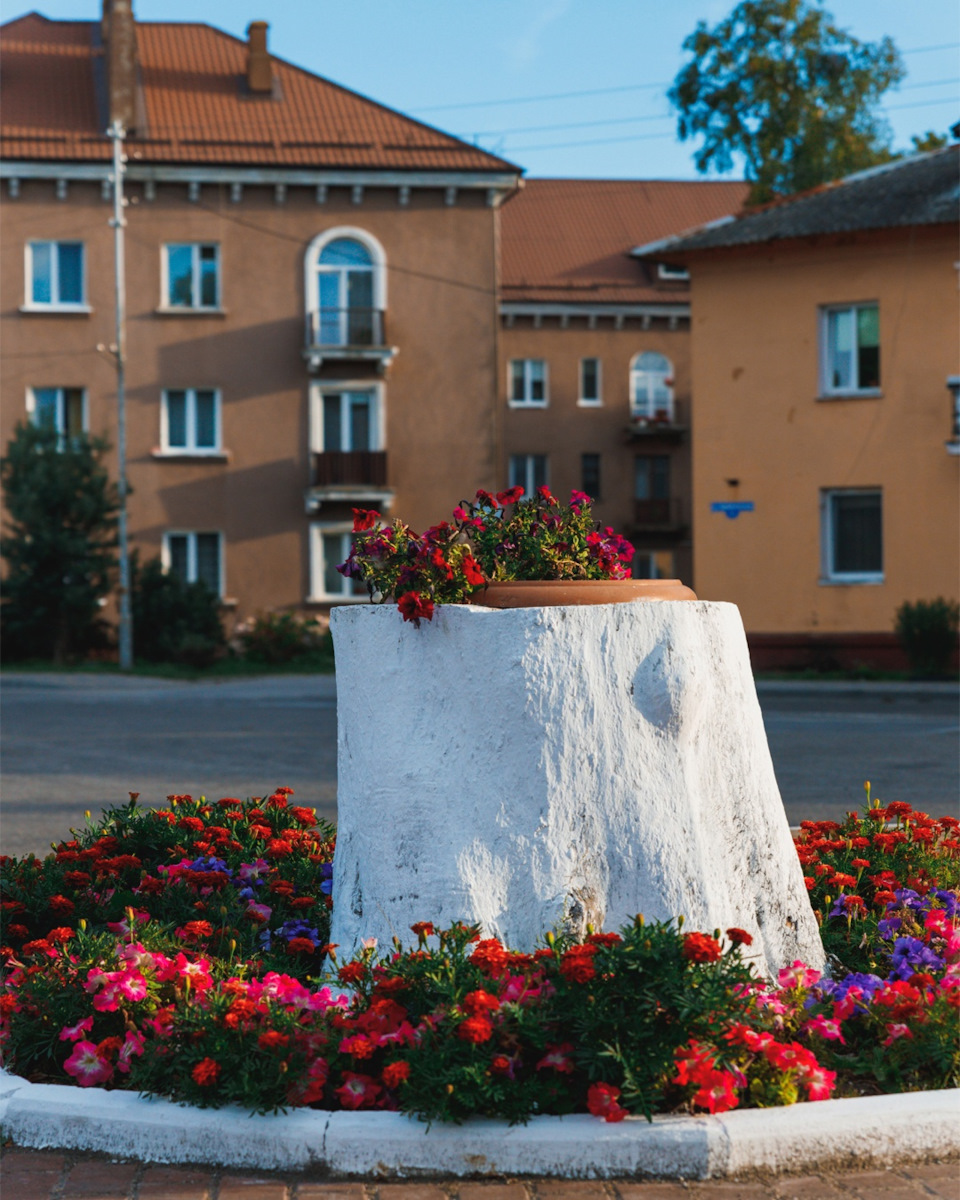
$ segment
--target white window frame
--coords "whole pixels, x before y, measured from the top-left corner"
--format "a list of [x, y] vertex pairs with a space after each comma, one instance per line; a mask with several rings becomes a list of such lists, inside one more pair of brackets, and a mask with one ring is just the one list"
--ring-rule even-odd
[[[549, 364], [546, 358], [528, 358], [513, 358], [508, 361], [507, 392], [509, 408], [527, 408], [542, 409], [549, 406]], [[532, 388], [532, 377], [531, 364], [536, 363], [543, 363], [543, 389], [544, 395], [542, 400], [536, 400], [530, 399]], [[524, 400], [517, 400], [513, 399], [513, 387], [514, 365], [517, 361], [524, 364]]]
[[[161, 397], [161, 452], [173, 456], [185, 456], [198, 457], [222, 455], [222, 401], [220, 389], [203, 387], [201, 388], [175, 388], [163, 389]], [[196, 445], [196, 400], [197, 392], [213, 392], [214, 401], [215, 444], [211, 447], [200, 447]], [[169, 424], [168, 399], [170, 392], [186, 392], [186, 410], [187, 446], [171, 446], [169, 439]]]
[[[356, 393], [364, 393], [372, 396], [370, 432], [371, 436], [370, 453], [386, 450], [386, 388], [384, 382], [362, 381], [312, 382], [310, 388], [309, 421], [309, 442], [311, 453], [326, 453], [323, 434], [323, 397], [327, 394], [341, 394], [341, 429], [345, 431], [345, 439], [349, 441], [349, 422], [343, 419], [346, 414], [346, 395]], [[352, 448], [337, 447], [331, 448], [332, 452], [348, 452]]]
[[[578, 395], [578, 405], [582, 407], [603, 407], [603, 394], [602, 361], [600, 357], [589, 355], [580, 357], [579, 366]], [[583, 364], [587, 361], [592, 361], [596, 363], [597, 395], [593, 398], [588, 398], [583, 395], [583, 381], [584, 369]]]
[[[27, 240], [24, 247], [24, 303], [21, 311], [75, 313], [87, 313], [92, 311], [87, 301], [86, 243], [80, 239], [66, 238], [58, 240], [35, 238]], [[59, 246], [65, 243], [81, 245], [81, 301], [60, 301], [57, 294], [59, 290]], [[52, 247], [51, 258], [51, 300], [47, 302], [35, 301], [33, 297], [34, 272], [33, 267], [33, 254], [35, 246], [48, 246]]]
[[832, 498], [838, 496], [865, 495], [880, 495], [881, 531], [881, 557], [883, 561], [883, 487], [863, 487], [861, 488], [822, 488], [820, 494], [821, 554], [821, 584], [864, 585], [882, 584], [885, 580], [885, 572], [882, 567], [880, 571], [862, 572], [838, 572], [833, 569], [835, 543]]
[[[161, 248], [161, 297], [159, 307], [161, 311], [170, 313], [223, 312], [223, 285], [221, 243], [206, 240], [196, 242], [185, 241], [164, 243]], [[172, 247], [191, 246], [191, 305], [175, 305], [170, 303], [169, 253]], [[213, 305], [200, 304], [201, 285], [200, 249], [208, 246], [215, 247], [216, 254], [217, 303]]]
[[669, 402], [664, 406], [670, 420], [674, 418], [675, 406], [675, 365], [669, 357], [658, 350], [647, 350], [636, 353], [630, 361], [629, 386], [629, 395], [630, 413], [632, 418], [650, 420], [655, 419], [657, 412], [660, 411], [652, 399], [649, 403], [649, 412], [638, 404], [637, 385], [640, 376], [656, 374], [648, 368], [642, 368], [639, 364], [644, 354], [654, 354], [664, 359], [669, 367], [669, 372], [664, 375], [664, 385], [669, 391]]
[[161, 550], [161, 561], [165, 571], [172, 570], [172, 558], [170, 550], [170, 539], [174, 537], [187, 537], [187, 583], [197, 582], [197, 535], [216, 535], [219, 540], [219, 578], [217, 596], [223, 600], [225, 593], [225, 579], [226, 575], [225, 552], [226, 540], [222, 531], [213, 529], [188, 530], [178, 529], [164, 531]]
[[[879, 301], [872, 300], [853, 303], [821, 305], [819, 309], [819, 341], [820, 395], [824, 397], [847, 396], [878, 397], [882, 395], [882, 364], [881, 368], [881, 386], [860, 387], [858, 377], [855, 383], [842, 387], [833, 386], [831, 380], [831, 364], [829, 360], [829, 318], [831, 314], [849, 312], [853, 314], [854, 337], [857, 329], [857, 313], [863, 309], [876, 309], [878, 326], [878, 347], [882, 349], [879, 334], [880, 306]], [[852, 364], [854, 375], [859, 376], [858, 346], [854, 346], [852, 357]]]
[[543, 485], [550, 487], [550, 459], [548, 454], [527, 454], [511, 454], [508, 469], [508, 475], [510, 482], [510, 486], [515, 486], [513, 479], [513, 462], [518, 459], [524, 459], [524, 479], [522, 483], [525, 499], [533, 497], [536, 493], [536, 488], [542, 485], [536, 484], [534, 477], [534, 458], [544, 458], [544, 472]]
[[683, 267], [678, 265], [661, 262], [658, 266], [657, 274], [659, 279], [669, 281], [688, 281], [690, 277], [689, 268]]
[[340, 576], [344, 590], [336, 593], [324, 592], [325, 566], [323, 540], [325, 536], [340, 536], [343, 556], [338, 562], [344, 562], [349, 552], [349, 536], [354, 530], [351, 522], [311, 522], [309, 529], [309, 548], [310, 594], [307, 598], [308, 603], [368, 603], [370, 598], [366, 590], [361, 594], [353, 594], [352, 589], [354, 581], [344, 576]]
[[56, 431], [61, 438], [67, 437], [65, 423], [62, 419], [65, 415], [65, 403], [64, 394], [67, 390], [80, 391], [82, 399], [82, 432], [86, 434], [89, 430], [89, 420], [88, 393], [86, 388], [69, 388], [65, 386], [55, 387], [29, 387], [26, 391], [26, 410], [32, 423], [36, 424], [38, 417], [37, 412], [36, 391], [56, 391], [58, 395]]
[[383, 312], [387, 309], [387, 261], [385, 251], [381, 243], [365, 229], [351, 226], [335, 226], [316, 235], [308, 245], [304, 258], [304, 286], [305, 310], [309, 315], [318, 311], [319, 291], [317, 280], [320, 256], [324, 248], [331, 242], [342, 238], [354, 240], [362, 244], [370, 254], [373, 274], [372, 291], [373, 309]]

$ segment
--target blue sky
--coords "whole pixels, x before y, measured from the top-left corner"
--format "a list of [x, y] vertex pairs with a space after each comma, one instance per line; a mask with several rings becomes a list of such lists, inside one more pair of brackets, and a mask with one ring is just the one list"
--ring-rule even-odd
[[[134, 0], [136, 16], [143, 20], [202, 20], [242, 37], [250, 19], [269, 19], [272, 52], [380, 101], [496, 151], [537, 176], [696, 178], [692, 142], [680, 143], [665, 91], [684, 60], [681, 43], [700, 18], [715, 23], [734, 6], [729, 0], [269, 0]], [[933, 129], [944, 133], [960, 116], [960, 9], [955, 0], [828, 0], [825, 6], [840, 26], [864, 41], [890, 34], [903, 53], [908, 73], [899, 90], [888, 92], [885, 106], [898, 148], [909, 148], [911, 134]], [[52, 18], [92, 19], [99, 14], [100, 0], [36, 0], [37, 10]], [[4, 21], [29, 10], [27, 5], [1, 0]]]

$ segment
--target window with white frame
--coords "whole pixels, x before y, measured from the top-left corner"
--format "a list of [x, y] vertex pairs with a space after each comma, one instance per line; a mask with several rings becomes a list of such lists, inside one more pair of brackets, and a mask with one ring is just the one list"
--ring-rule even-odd
[[386, 305], [386, 257], [382, 245], [365, 230], [353, 227], [338, 227], [326, 231], [312, 240], [305, 257], [306, 287], [306, 306], [310, 324], [309, 337], [314, 345], [330, 347], [383, 346], [385, 342], [383, 315]]
[[878, 488], [860, 489], [824, 489], [821, 493], [821, 525], [822, 577], [825, 582], [852, 583], [874, 583], [883, 582], [882, 490]]
[[630, 380], [631, 413], [634, 418], [646, 418], [651, 419], [663, 416], [669, 419], [673, 414], [674, 391], [673, 366], [670, 360], [662, 354], [648, 351], [638, 354], [631, 363]]
[[84, 244], [77, 241], [37, 241], [28, 241], [26, 248], [26, 284], [25, 291], [27, 307], [57, 309], [74, 309], [85, 308]]
[[223, 596], [223, 538], [219, 532], [178, 532], [169, 532], [164, 535], [162, 560], [167, 570], [176, 575], [185, 583], [201, 582], [216, 595]]
[[30, 388], [27, 394], [27, 409], [33, 423], [54, 429], [63, 438], [77, 438], [87, 430], [86, 396], [82, 388], [56, 387], [51, 388]]
[[579, 404], [587, 406], [602, 404], [601, 383], [601, 359], [589, 357], [580, 359], [580, 387]]
[[547, 369], [545, 359], [515, 359], [510, 361], [510, 405], [517, 407], [527, 406], [534, 407], [542, 407], [547, 405]]
[[678, 264], [658, 263], [658, 277], [663, 280], [680, 280], [685, 281], [690, 279], [689, 269]]
[[310, 568], [311, 572], [311, 600], [339, 601], [369, 598], [365, 583], [344, 576], [337, 571], [337, 567], [345, 562], [352, 548], [354, 536], [352, 526], [344, 523], [318, 523], [311, 524]]
[[509, 487], [521, 486], [524, 490], [524, 495], [528, 498], [533, 496], [539, 487], [548, 485], [548, 460], [546, 455], [538, 454], [524, 454], [510, 456], [509, 475]]
[[842, 306], [832, 306], [821, 308], [821, 387], [823, 395], [846, 395], [878, 392], [880, 385], [879, 306], [875, 302]]
[[179, 454], [207, 454], [220, 452], [221, 446], [221, 408], [219, 391], [212, 389], [187, 389], [166, 389], [162, 395], [161, 420], [161, 445], [164, 452]]
[[220, 305], [220, 265], [219, 246], [215, 243], [179, 243], [164, 245], [163, 250], [163, 307], [178, 309], [218, 309]]
[[381, 388], [330, 390], [317, 387], [312, 394], [311, 419], [311, 447], [315, 453], [374, 451], [382, 449]]

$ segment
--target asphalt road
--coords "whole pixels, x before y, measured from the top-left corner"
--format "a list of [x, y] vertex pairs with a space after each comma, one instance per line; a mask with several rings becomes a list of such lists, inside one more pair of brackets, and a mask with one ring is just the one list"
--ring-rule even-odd
[[[295, 788], [297, 802], [312, 805], [331, 820], [336, 816], [336, 707], [334, 679], [329, 676], [293, 676], [194, 684], [137, 678], [4, 672], [0, 686], [0, 716], [2, 733], [0, 837], [4, 854], [41, 853], [83, 820], [83, 811], [126, 801], [131, 790], [139, 792], [144, 803], [160, 805], [172, 791], [210, 797], [262, 795], [282, 784]], [[789, 822], [839, 816], [862, 801], [862, 782], [869, 778], [883, 801], [902, 799], [936, 815], [956, 812], [960, 793], [958, 692], [946, 686], [760, 684], [759, 693], [771, 750]]]

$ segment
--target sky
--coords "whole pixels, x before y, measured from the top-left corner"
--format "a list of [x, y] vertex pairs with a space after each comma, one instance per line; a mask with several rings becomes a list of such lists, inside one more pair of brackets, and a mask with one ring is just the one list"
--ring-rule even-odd
[[[268, 19], [270, 52], [349, 88], [484, 147], [523, 167], [530, 176], [698, 179], [693, 157], [697, 141], [679, 142], [666, 91], [686, 58], [681, 44], [700, 19], [714, 25], [732, 9], [734, 0], [268, 0], [134, 0], [135, 15], [141, 20], [204, 21], [242, 38], [250, 20]], [[960, 118], [960, 9], [955, 0], [828, 0], [824, 5], [839, 26], [864, 42], [890, 35], [902, 53], [908, 74], [899, 87], [886, 93], [884, 107], [897, 149], [910, 149], [910, 135], [931, 130], [943, 133]], [[36, 10], [53, 19], [96, 19], [101, 0], [36, 0]], [[31, 10], [28, 4], [0, 0], [0, 13], [5, 21]]]

